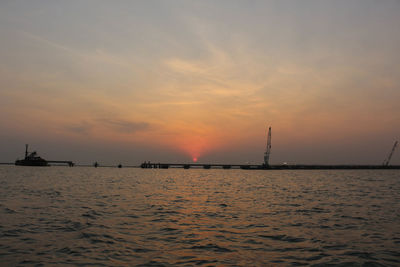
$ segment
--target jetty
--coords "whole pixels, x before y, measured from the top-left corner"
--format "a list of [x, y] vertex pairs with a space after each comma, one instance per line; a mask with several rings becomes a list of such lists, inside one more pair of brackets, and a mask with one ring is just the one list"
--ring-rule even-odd
[[158, 163], [146, 162], [142, 163], [140, 167], [146, 169], [161, 169], [178, 168], [189, 169], [193, 168], [214, 169], [233, 169], [256, 170], [335, 170], [370, 169], [400, 169], [400, 165], [389, 165], [391, 159], [395, 150], [398, 145], [398, 141], [395, 142], [388, 156], [384, 161], [382, 165], [317, 165], [313, 164], [309, 165], [301, 164], [291, 164], [271, 165], [269, 162], [271, 151], [271, 127], [267, 127], [267, 144], [266, 149], [264, 153], [264, 162], [261, 164], [210, 164], [206, 163], [202, 164], [198, 163]]
[[143, 162], [140, 167], [146, 169], [167, 169], [172, 168], [195, 169], [232, 169], [255, 170], [328, 170], [369, 169], [400, 169], [400, 165], [291, 165], [287, 164], [279, 165], [270, 165], [242, 164], [215, 164], [187, 163], [161, 163]]
[[67, 166], [73, 167], [75, 164], [71, 161], [61, 161], [51, 160], [47, 160], [48, 164], [51, 165], [69, 165]]

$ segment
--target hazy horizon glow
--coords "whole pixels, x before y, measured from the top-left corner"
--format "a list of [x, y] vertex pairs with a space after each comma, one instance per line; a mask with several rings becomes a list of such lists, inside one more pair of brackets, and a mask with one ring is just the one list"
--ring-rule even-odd
[[[101, 161], [110, 163], [121, 162], [136, 164], [146, 160], [156, 161], [243, 162], [261, 162], [265, 146], [265, 133], [267, 126], [272, 126], [273, 138], [271, 163], [381, 163], [395, 140], [400, 139], [400, 55], [398, 51], [400, 44], [400, 1], [250, 1], [145, 1], [141, 2], [119, 1], [115, 2], [86, 0], [72, 3], [47, 1], [29, 2], [3, 1], [0, 5], [0, 32], [2, 39], [0, 50], [0, 143], [2, 148], [0, 161], [12, 161], [23, 153], [23, 144], [28, 143], [41, 154], [49, 158], [67, 158], [83, 162]], [[400, 164], [400, 153], [395, 153], [392, 164]]]

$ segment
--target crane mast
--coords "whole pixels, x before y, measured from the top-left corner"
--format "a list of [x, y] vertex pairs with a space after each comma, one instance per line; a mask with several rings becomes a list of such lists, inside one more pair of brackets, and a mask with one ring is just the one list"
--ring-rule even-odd
[[391, 151], [388, 156], [384, 161], [383, 164], [384, 166], [388, 166], [395, 150], [398, 144], [398, 140], [397, 142], [396, 140], [393, 146]]
[[265, 166], [269, 166], [269, 160], [271, 149], [271, 127], [269, 127], [268, 133], [266, 150], [264, 156], [264, 164]]

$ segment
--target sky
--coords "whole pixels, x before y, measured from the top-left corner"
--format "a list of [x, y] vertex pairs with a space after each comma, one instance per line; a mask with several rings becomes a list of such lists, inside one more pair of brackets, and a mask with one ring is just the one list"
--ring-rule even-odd
[[[77, 163], [138, 164], [144, 161], [172, 162], [237, 163], [262, 163], [266, 144], [267, 127], [272, 126], [271, 164], [381, 164], [390, 151], [394, 141], [400, 139], [400, 1], [393, 0], [277, 1], [152, 1], [108, 1], [94, 0], [72, 1], [14, 1], [2, 0], [0, 7], [0, 162], [11, 162], [23, 156], [25, 143], [48, 160], [72, 160]], [[400, 150], [393, 155], [392, 164], [400, 164]]]

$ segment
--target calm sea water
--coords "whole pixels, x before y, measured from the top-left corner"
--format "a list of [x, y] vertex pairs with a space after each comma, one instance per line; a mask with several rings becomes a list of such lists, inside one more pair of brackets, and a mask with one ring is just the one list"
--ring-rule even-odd
[[168, 170], [66, 167], [28, 167], [0, 166], [0, 261], [2, 266], [30, 265], [45, 266], [63, 265], [86, 266], [268, 266], [307, 265], [325, 266], [329, 264], [347, 266], [400, 266], [400, 170], [262, 171], [226, 170], [194, 170], [172, 169]]

